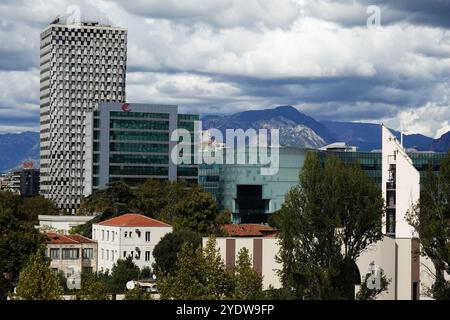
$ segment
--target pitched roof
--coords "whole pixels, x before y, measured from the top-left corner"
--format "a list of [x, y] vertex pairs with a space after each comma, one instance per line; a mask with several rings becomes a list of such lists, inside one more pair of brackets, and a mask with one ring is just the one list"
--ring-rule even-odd
[[223, 228], [228, 237], [271, 237], [276, 235], [277, 230], [274, 228], [269, 226], [258, 224], [226, 224]]
[[155, 219], [150, 218], [146, 216], [138, 214], [127, 213], [98, 223], [100, 225], [108, 226], [129, 227], [171, 227], [170, 225]]
[[59, 234], [54, 232], [49, 232], [48, 231], [47, 236], [51, 239], [47, 241], [47, 244], [72, 244], [91, 243], [97, 243], [93, 240], [78, 234], [70, 235]]

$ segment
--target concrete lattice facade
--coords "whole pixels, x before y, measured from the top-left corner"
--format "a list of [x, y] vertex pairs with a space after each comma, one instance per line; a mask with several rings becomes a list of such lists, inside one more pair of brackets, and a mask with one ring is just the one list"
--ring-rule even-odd
[[77, 209], [83, 195], [84, 173], [85, 123], [86, 113], [94, 108], [99, 101], [112, 102], [125, 102], [126, 57], [127, 53], [127, 30], [96, 23], [82, 23], [75, 25], [68, 25], [58, 19], [41, 32], [40, 57], [40, 123], [41, 145], [41, 174], [40, 187], [42, 195], [52, 200], [61, 208], [73, 213]]

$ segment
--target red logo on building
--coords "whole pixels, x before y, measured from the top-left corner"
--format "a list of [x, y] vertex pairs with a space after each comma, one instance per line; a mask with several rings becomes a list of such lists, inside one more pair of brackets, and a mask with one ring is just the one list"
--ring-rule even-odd
[[22, 167], [25, 169], [33, 169], [34, 165], [33, 161], [29, 160], [27, 160], [22, 163]]
[[121, 109], [125, 112], [130, 112], [131, 110], [130, 104], [126, 103], [123, 103], [121, 107]]

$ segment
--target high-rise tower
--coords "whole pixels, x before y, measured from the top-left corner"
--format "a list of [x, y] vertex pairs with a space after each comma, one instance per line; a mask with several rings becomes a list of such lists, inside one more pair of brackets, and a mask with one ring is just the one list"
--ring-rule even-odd
[[85, 133], [86, 113], [96, 107], [98, 102], [125, 102], [126, 63], [127, 49], [127, 30], [96, 22], [81, 22], [75, 25], [66, 23], [61, 19], [57, 19], [42, 31], [40, 38], [40, 124], [41, 170], [40, 189], [42, 194], [56, 203], [61, 208], [73, 213], [78, 208], [83, 194], [85, 175], [84, 171]]

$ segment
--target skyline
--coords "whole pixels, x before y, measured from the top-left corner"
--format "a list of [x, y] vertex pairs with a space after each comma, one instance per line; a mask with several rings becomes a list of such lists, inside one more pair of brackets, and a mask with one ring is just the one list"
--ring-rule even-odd
[[315, 1], [285, 0], [282, 6], [278, 7], [279, 1], [248, 1], [241, 3], [234, 1], [188, 1], [181, 4], [174, 1], [133, 1], [45, 1], [2, 1], [1, 8], [0, 38], [3, 44], [0, 50], [0, 87], [3, 95], [0, 104], [0, 132], [39, 131], [39, 33], [59, 14], [63, 15], [71, 5], [79, 7], [82, 19], [107, 17], [113, 24], [128, 29], [129, 40], [128, 47], [127, 101], [178, 104], [182, 112], [205, 114], [221, 114], [273, 107], [277, 105], [291, 105], [318, 120], [356, 121], [382, 123], [399, 130], [401, 121], [408, 134], [419, 133], [436, 138], [450, 130], [450, 112], [448, 95], [450, 62], [450, 1], [408, 1], [406, 8], [405, 1], [379, 1], [381, 28], [369, 28], [367, 24], [369, 1], [341, 1], [321, 0]]

